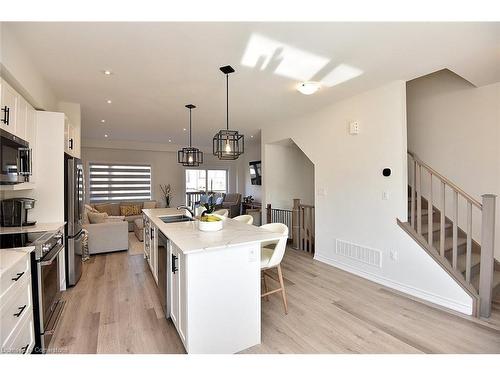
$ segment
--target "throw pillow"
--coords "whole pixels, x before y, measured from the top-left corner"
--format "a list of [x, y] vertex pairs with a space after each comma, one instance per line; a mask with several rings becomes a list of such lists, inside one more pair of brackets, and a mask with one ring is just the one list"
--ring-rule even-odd
[[145, 204], [144, 205], [143, 208], [146, 209], [152, 209], [156, 208], [156, 206], [157, 202], [155, 201], [147, 201], [143, 203]]
[[97, 224], [106, 222], [108, 215], [107, 213], [102, 213], [88, 212], [88, 216], [90, 224]]
[[141, 213], [141, 209], [142, 209], [140, 204], [135, 204], [137, 205], [124, 205], [120, 206], [120, 214], [123, 216], [131, 216], [140, 215]]
[[115, 203], [103, 203], [105, 204], [101, 204], [95, 205], [95, 208], [100, 212], [106, 212], [108, 215], [113, 216], [119, 216], [120, 214], [119, 205]]

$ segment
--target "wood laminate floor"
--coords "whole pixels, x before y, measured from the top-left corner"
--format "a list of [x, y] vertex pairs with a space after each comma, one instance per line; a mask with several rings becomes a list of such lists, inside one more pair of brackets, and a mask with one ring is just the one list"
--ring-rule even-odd
[[[289, 315], [284, 315], [281, 298], [277, 293], [262, 303], [262, 344], [248, 349], [243, 353], [500, 353], [500, 330], [487, 322], [480, 324], [409, 299], [379, 285], [311, 259], [307, 254], [288, 249], [282, 264], [289, 305]], [[165, 319], [156, 292], [156, 286], [143, 256], [120, 252], [94, 256], [84, 264], [83, 275], [77, 286], [64, 293], [67, 304], [50, 347], [66, 353], [185, 353], [182, 344], [171, 321]]]

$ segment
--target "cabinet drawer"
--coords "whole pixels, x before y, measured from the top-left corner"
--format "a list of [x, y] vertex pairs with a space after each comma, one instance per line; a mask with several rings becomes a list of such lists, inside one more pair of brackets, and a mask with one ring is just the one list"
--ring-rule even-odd
[[0, 277], [0, 296], [4, 296], [7, 291], [11, 288], [22, 283], [26, 279], [30, 276], [30, 254], [24, 254], [24, 256], [18, 261], [12, 265], [9, 269], [2, 273]]
[[0, 342], [2, 343], [6, 342], [26, 315], [33, 315], [31, 291], [31, 277], [23, 278], [22, 284], [17, 285], [8, 292], [2, 299], [2, 303], [0, 307]]
[[19, 354], [30, 354], [34, 347], [35, 342], [34, 335], [34, 329], [33, 314], [27, 314], [16, 328], [15, 332], [9, 339], [2, 347], [2, 353]]

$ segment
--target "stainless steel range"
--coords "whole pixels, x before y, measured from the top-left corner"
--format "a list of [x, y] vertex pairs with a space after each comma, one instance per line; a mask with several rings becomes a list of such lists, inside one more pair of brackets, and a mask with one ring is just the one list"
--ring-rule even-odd
[[63, 231], [55, 231], [51, 232], [14, 233], [4, 234], [0, 234], [0, 249], [6, 248], [35, 246], [35, 250], [32, 254], [32, 277], [34, 317], [36, 342], [33, 353], [45, 353], [63, 310], [64, 303], [61, 299], [59, 271], [59, 253], [64, 250], [64, 235]]

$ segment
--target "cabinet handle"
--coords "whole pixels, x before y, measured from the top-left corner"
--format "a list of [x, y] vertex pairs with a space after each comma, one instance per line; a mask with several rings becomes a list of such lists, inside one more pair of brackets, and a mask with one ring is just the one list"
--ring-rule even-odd
[[171, 255], [172, 259], [172, 263], [171, 267], [172, 269], [172, 273], [175, 274], [178, 269], [176, 266], [176, 260], [179, 258], [173, 254]]
[[9, 125], [9, 116], [10, 108], [6, 106], [5, 106], [1, 109], [4, 113], [4, 116], [2, 120], [1, 120], [4, 124]]
[[69, 141], [69, 149], [71, 149], [72, 151], [73, 147], [73, 140], [72, 137]]
[[12, 314], [16, 317], [20, 317], [20, 316], [27, 306], [26, 303], [24, 306], [20, 307], [18, 307], [19, 311], [18, 313]]
[[29, 344], [27, 344], [27, 345], [21, 348], [21, 354], [25, 354], [29, 346]]
[[17, 277], [12, 278], [12, 281], [17, 281], [23, 276], [24, 272], [24, 271], [20, 273], [17, 273]]

